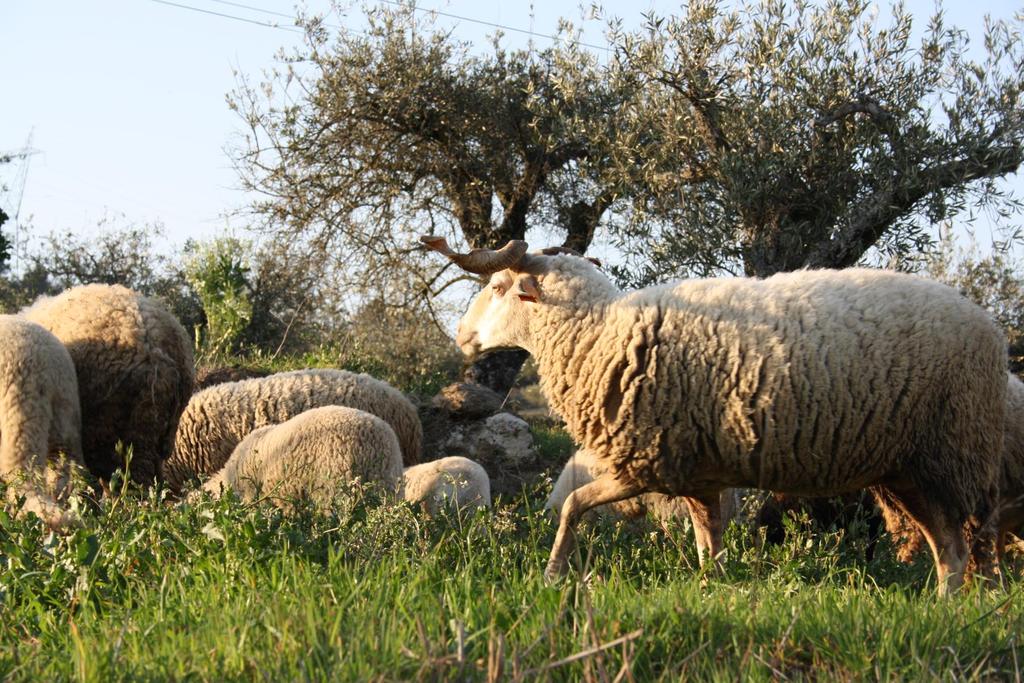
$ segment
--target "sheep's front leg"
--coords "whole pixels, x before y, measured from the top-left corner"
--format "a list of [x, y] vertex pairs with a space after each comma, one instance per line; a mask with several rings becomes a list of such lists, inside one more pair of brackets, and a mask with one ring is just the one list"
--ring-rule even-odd
[[567, 573], [568, 557], [576, 545], [575, 526], [582, 515], [593, 507], [630, 498], [642, 492], [641, 487], [633, 483], [628, 484], [621, 482], [610, 474], [606, 474], [593, 481], [573, 491], [566, 499], [561, 510], [559, 527], [545, 573], [545, 579], [552, 580]]
[[723, 570], [723, 555], [724, 551], [722, 537], [725, 524], [723, 518], [720, 492], [716, 492], [712, 494], [695, 497], [685, 497], [688, 506], [694, 530], [700, 565], [703, 569], [709, 560], [714, 562], [713, 570], [719, 572]]

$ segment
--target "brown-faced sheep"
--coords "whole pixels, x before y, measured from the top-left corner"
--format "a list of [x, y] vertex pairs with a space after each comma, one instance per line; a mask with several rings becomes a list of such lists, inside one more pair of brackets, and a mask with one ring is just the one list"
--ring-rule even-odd
[[[499, 251], [452, 252], [440, 237], [423, 241], [467, 270], [491, 277], [460, 322], [457, 342], [467, 356], [495, 348], [518, 347], [529, 351], [537, 361], [542, 390], [553, 410], [565, 420], [570, 435], [607, 465], [607, 473], [568, 496], [546, 573], [548, 577], [565, 573], [578, 517], [588, 509], [651, 491], [692, 498], [702, 560], [721, 551], [722, 518], [719, 497], [723, 487], [752, 487], [805, 495], [830, 496], [871, 487], [882, 506], [907, 511], [932, 547], [941, 595], [961, 585], [969, 554], [961, 529], [967, 522], [980, 529], [995, 512], [1006, 400], [1006, 342], [988, 314], [945, 285], [902, 274], [868, 269], [786, 272], [766, 279], [736, 278], [685, 280], [623, 294], [587, 259], [561, 254], [526, 254], [526, 243], [514, 241]], [[995, 539], [987, 535], [974, 546], [986, 569]]]
[[436, 514], [442, 507], [449, 505], [459, 509], [471, 510], [480, 507], [487, 507], [491, 506], [490, 479], [482, 466], [470, 459], [458, 456], [452, 456], [406, 468], [402, 475], [401, 494], [405, 501], [415, 505], [425, 507], [429, 514]]
[[182, 325], [163, 305], [122, 286], [94, 284], [69, 289], [58, 296], [42, 299], [23, 312], [26, 318], [43, 326], [55, 335], [66, 347], [75, 365], [82, 412], [82, 444], [85, 466], [98, 477], [107, 481], [122, 464], [115, 449], [119, 441], [132, 447], [131, 478], [138, 483], [152, 483], [159, 473], [160, 461], [170, 453], [179, 417], [191, 394], [194, 372], [192, 345]]
[[309, 502], [320, 509], [327, 509], [346, 484], [359, 481], [365, 484], [377, 484], [390, 493], [399, 487], [402, 474], [402, 457], [398, 441], [391, 427], [378, 417], [356, 409], [332, 405], [309, 410], [279, 424], [265, 426], [252, 432], [238, 444], [222, 469], [203, 485], [203, 489], [218, 497], [223, 490], [232, 489], [246, 502], [264, 496], [283, 509], [290, 510], [299, 501]]
[[172, 453], [163, 466], [163, 478], [172, 491], [179, 492], [190, 479], [204, 479], [221, 468], [239, 443], [251, 432], [261, 427], [283, 422], [309, 409], [330, 405], [338, 405], [359, 409], [378, 416], [391, 426], [399, 440], [404, 464], [418, 464], [422, 445], [422, 427], [415, 407], [401, 392], [384, 382], [367, 375], [332, 369], [312, 369], [281, 373], [265, 377], [215, 385], [197, 393], [190, 400], [181, 418]]
[[71, 514], [61, 508], [57, 500], [64, 492], [70, 468], [82, 464], [81, 441], [81, 420], [75, 369], [68, 352], [56, 337], [41, 326], [16, 316], [0, 315], [0, 448], [0, 479], [8, 483], [8, 498], [24, 497], [23, 509], [34, 513], [51, 527], [60, 528], [72, 522]]

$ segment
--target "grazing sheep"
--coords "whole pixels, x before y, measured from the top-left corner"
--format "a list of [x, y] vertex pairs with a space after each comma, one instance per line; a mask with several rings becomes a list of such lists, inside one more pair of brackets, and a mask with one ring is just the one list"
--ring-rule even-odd
[[122, 286], [94, 284], [70, 289], [57, 296], [39, 300], [24, 312], [26, 318], [43, 326], [55, 335], [68, 350], [76, 368], [82, 415], [82, 444], [85, 466], [97, 477], [107, 481], [122, 464], [115, 448], [119, 441], [132, 447], [131, 478], [138, 483], [151, 483], [159, 475], [160, 463], [170, 452], [179, 417], [191, 394], [194, 372], [192, 345], [183, 327], [163, 305]]
[[1024, 383], [1014, 375], [1008, 373], [1006, 423], [1004, 435], [1004, 455], [1002, 462], [1000, 485], [999, 529], [997, 550], [1001, 556], [1005, 547], [1007, 533], [1013, 533], [1019, 537], [1024, 537], [1024, 457]]
[[406, 468], [402, 476], [401, 495], [408, 503], [424, 506], [430, 514], [435, 514], [446, 504], [454, 505], [457, 509], [474, 509], [480, 507], [490, 507], [491, 501], [489, 476], [481, 465], [467, 458], [452, 456]]
[[[526, 243], [515, 240], [499, 251], [452, 252], [440, 237], [422, 240], [467, 270], [492, 277], [460, 321], [457, 343], [469, 357], [494, 348], [521, 347], [536, 358], [542, 390], [576, 442], [593, 452], [609, 471], [567, 497], [547, 571], [548, 577], [565, 573], [579, 515], [591, 508], [651, 491], [690, 497], [701, 558], [718, 557], [721, 550], [720, 490], [729, 487], [754, 487], [804, 495], [829, 496], [870, 487], [883, 507], [906, 511], [924, 533], [934, 554], [941, 595], [961, 585], [969, 551], [960, 529], [968, 522], [980, 529], [995, 511], [1005, 412], [1006, 341], [987, 313], [944, 285], [903, 274], [865, 269], [803, 271], [764, 278], [691, 279], [623, 294], [587, 259], [556, 253], [526, 254]], [[987, 534], [973, 548], [986, 570], [994, 538]]]
[[61, 509], [56, 500], [65, 490], [70, 467], [82, 464], [81, 439], [81, 418], [75, 369], [68, 352], [56, 337], [45, 329], [18, 316], [0, 315], [0, 461], [0, 478], [8, 484], [8, 498], [25, 497], [23, 509], [34, 513], [50, 526], [58, 529], [74, 521], [69, 512]]
[[[1006, 545], [1007, 535], [1011, 533], [1024, 538], [1024, 383], [1014, 375], [1007, 373], [1007, 390], [1003, 457], [1001, 461], [997, 545], [997, 555], [1002, 558]], [[896, 541], [899, 560], [909, 561], [921, 547], [923, 537], [911, 521], [897, 511], [885, 511], [885, 526]]]
[[380, 418], [357, 409], [332, 405], [309, 410], [279, 424], [262, 427], [252, 432], [238, 444], [222, 469], [203, 485], [203, 489], [217, 497], [225, 489], [232, 489], [246, 502], [265, 495], [282, 509], [289, 510], [297, 501], [307, 501], [320, 509], [328, 509], [343, 485], [356, 481], [379, 484], [387, 491], [394, 491], [399, 485], [402, 474], [402, 458], [398, 440], [390, 426]]
[[366, 375], [331, 369], [313, 369], [280, 373], [269, 376], [215, 385], [195, 394], [189, 402], [181, 418], [172, 453], [163, 466], [164, 479], [172, 491], [179, 492], [191, 478], [204, 478], [220, 469], [242, 439], [255, 429], [283, 422], [309, 409], [330, 405], [337, 405], [360, 409], [380, 417], [388, 423], [398, 437], [405, 466], [419, 463], [422, 440], [422, 427], [415, 408], [403, 394], [386, 383]]
[[[645, 516], [649, 513], [657, 520], [664, 522], [693, 514], [690, 506], [684, 497], [675, 497], [660, 493], [649, 492], [627, 499], [596, 507], [595, 511], [624, 518], [636, 518]], [[555, 482], [552, 491], [545, 504], [545, 509], [551, 509], [558, 515], [571, 492], [597, 479], [606, 472], [606, 466], [590, 451], [580, 448], [568, 461]], [[739, 506], [738, 492], [731, 488], [721, 490], [720, 496], [723, 524], [727, 525], [736, 516]]]

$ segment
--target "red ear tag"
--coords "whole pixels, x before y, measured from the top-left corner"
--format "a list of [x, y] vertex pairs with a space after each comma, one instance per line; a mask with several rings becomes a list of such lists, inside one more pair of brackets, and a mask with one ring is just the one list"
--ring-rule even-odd
[[525, 294], [518, 294], [520, 301], [526, 301], [530, 302], [537, 303], [538, 300], [536, 296]]

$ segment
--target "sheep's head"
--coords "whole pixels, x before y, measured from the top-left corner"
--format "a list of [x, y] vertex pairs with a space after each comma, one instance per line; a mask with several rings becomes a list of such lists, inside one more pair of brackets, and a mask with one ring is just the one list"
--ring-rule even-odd
[[473, 357], [484, 351], [502, 348], [520, 347], [529, 349], [528, 335], [530, 307], [540, 300], [540, 283], [535, 275], [504, 269], [491, 275], [486, 285], [474, 299], [469, 308], [460, 320], [456, 341], [465, 356]]
[[527, 244], [520, 240], [513, 240], [500, 250], [475, 249], [467, 254], [459, 254], [451, 250], [442, 237], [427, 236], [420, 239], [428, 247], [445, 255], [463, 269], [476, 274], [490, 276], [487, 284], [475, 298], [460, 321], [456, 341], [464, 354], [472, 358], [482, 352], [502, 348], [518, 347], [532, 352], [529, 331], [530, 318], [535, 306], [545, 302], [543, 282], [552, 272], [551, 256], [563, 253], [579, 254], [563, 248], [544, 249], [538, 254], [526, 254]]
[[475, 249], [467, 254], [459, 254], [449, 248], [444, 238], [429, 236], [420, 239], [428, 247], [443, 254], [464, 270], [489, 277], [487, 284], [475, 298], [460, 321], [456, 341], [464, 354], [473, 357], [484, 351], [502, 348], [526, 347], [530, 306], [540, 300], [540, 284], [536, 270], [542, 264], [526, 253], [527, 243], [520, 240], [511, 241], [500, 250]]

